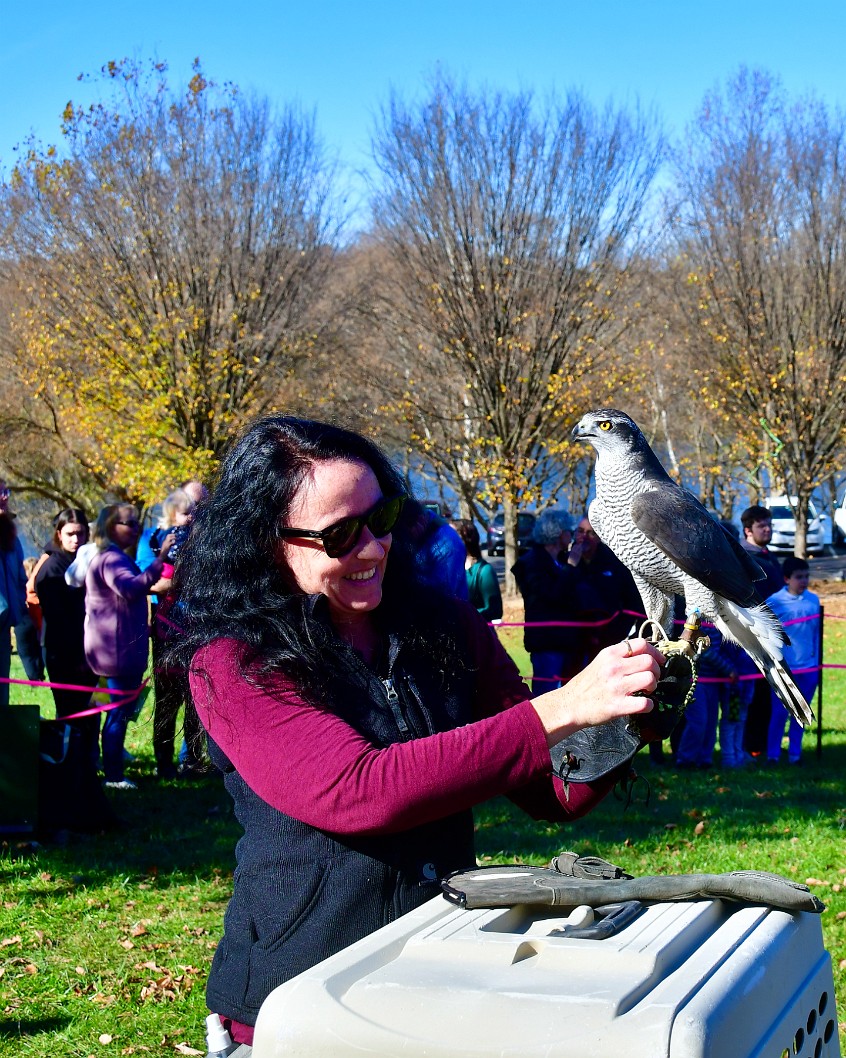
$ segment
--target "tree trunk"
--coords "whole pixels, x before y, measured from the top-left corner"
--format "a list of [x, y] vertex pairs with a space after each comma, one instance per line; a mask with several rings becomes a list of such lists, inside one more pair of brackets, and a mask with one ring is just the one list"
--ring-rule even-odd
[[808, 555], [807, 549], [808, 515], [808, 507], [809, 497], [800, 491], [797, 501], [797, 506], [794, 515], [796, 530], [795, 534], [794, 555], [798, 558], [807, 559]]
[[517, 508], [511, 497], [506, 493], [503, 502], [504, 524], [505, 593], [507, 597], [515, 597], [518, 593], [516, 581], [511, 570], [519, 556], [517, 526]]

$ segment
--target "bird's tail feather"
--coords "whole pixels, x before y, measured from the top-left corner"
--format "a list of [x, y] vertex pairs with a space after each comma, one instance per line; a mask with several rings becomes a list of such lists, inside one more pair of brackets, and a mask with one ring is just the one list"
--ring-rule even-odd
[[765, 604], [744, 608], [723, 599], [720, 604], [720, 612], [715, 623], [727, 638], [739, 644], [753, 660], [777, 695], [799, 723], [806, 727], [814, 722], [814, 714], [798, 687], [789, 668], [783, 659], [783, 645], [790, 642], [779, 620]]

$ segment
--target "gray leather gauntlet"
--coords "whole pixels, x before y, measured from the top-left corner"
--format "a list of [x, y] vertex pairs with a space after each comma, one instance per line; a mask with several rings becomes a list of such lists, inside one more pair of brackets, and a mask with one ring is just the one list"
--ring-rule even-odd
[[461, 907], [470, 909], [507, 907], [518, 904], [551, 907], [600, 906], [635, 900], [645, 904], [665, 902], [716, 899], [773, 907], [791, 912], [804, 911], [821, 913], [826, 907], [805, 885], [765, 871], [745, 870], [716, 874], [628, 877], [569, 876], [551, 868], [522, 865], [501, 865], [455, 872], [447, 876], [441, 883], [445, 897]]

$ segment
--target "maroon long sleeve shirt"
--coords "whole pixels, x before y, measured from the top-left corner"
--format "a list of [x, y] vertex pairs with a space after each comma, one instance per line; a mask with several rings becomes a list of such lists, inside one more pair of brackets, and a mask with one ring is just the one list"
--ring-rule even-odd
[[[205, 728], [250, 788], [271, 806], [303, 822], [334, 835], [393, 834], [466, 809], [503, 793], [534, 817], [562, 821], [583, 816], [609, 792], [619, 775], [615, 772], [593, 783], [564, 785], [552, 774], [545, 732], [517, 670], [494, 632], [467, 606], [469, 664], [477, 670], [473, 723], [450, 730], [384, 747], [374, 745], [332, 711], [309, 704], [283, 674], [258, 687], [242, 675], [243, 644], [231, 639], [217, 640], [198, 652], [192, 665], [191, 688], [194, 703]], [[251, 1044], [253, 1027], [233, 1022], [230, 1030], [237, 1041]]]
[[469, 640], [478, 674], [474, 707], [476, 723], [384, 748], [375, 746], [331, 711], [308, 704], [282, 674], [261, 689], [245, 679], [241, 671], [242, 645], [234, 640], [218, 640], [199, 652], [192, 666], [191, 687], [194, 703], [206, 729], [250, 787], [270, 805], [306, 823], [334, 834], [380, 834], [403, 830], [477, 804], [497, 794], [509, 794], [535, 818], [562, 819], [581, 817], [608, 793], [617, 775], [592, 784], [571, 784], [568, 793], [552, 772], [545, 732], [515, 666], [489, 627], [472, 619]]

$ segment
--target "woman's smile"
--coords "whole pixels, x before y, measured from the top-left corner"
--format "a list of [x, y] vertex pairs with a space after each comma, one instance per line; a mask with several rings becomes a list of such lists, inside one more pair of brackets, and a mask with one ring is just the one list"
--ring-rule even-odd
[[368, 570], [355, 573], [348, 575], [345, 579], [357, 581], [364, 581], [372, 579], [376, 573], [375, 567]]

